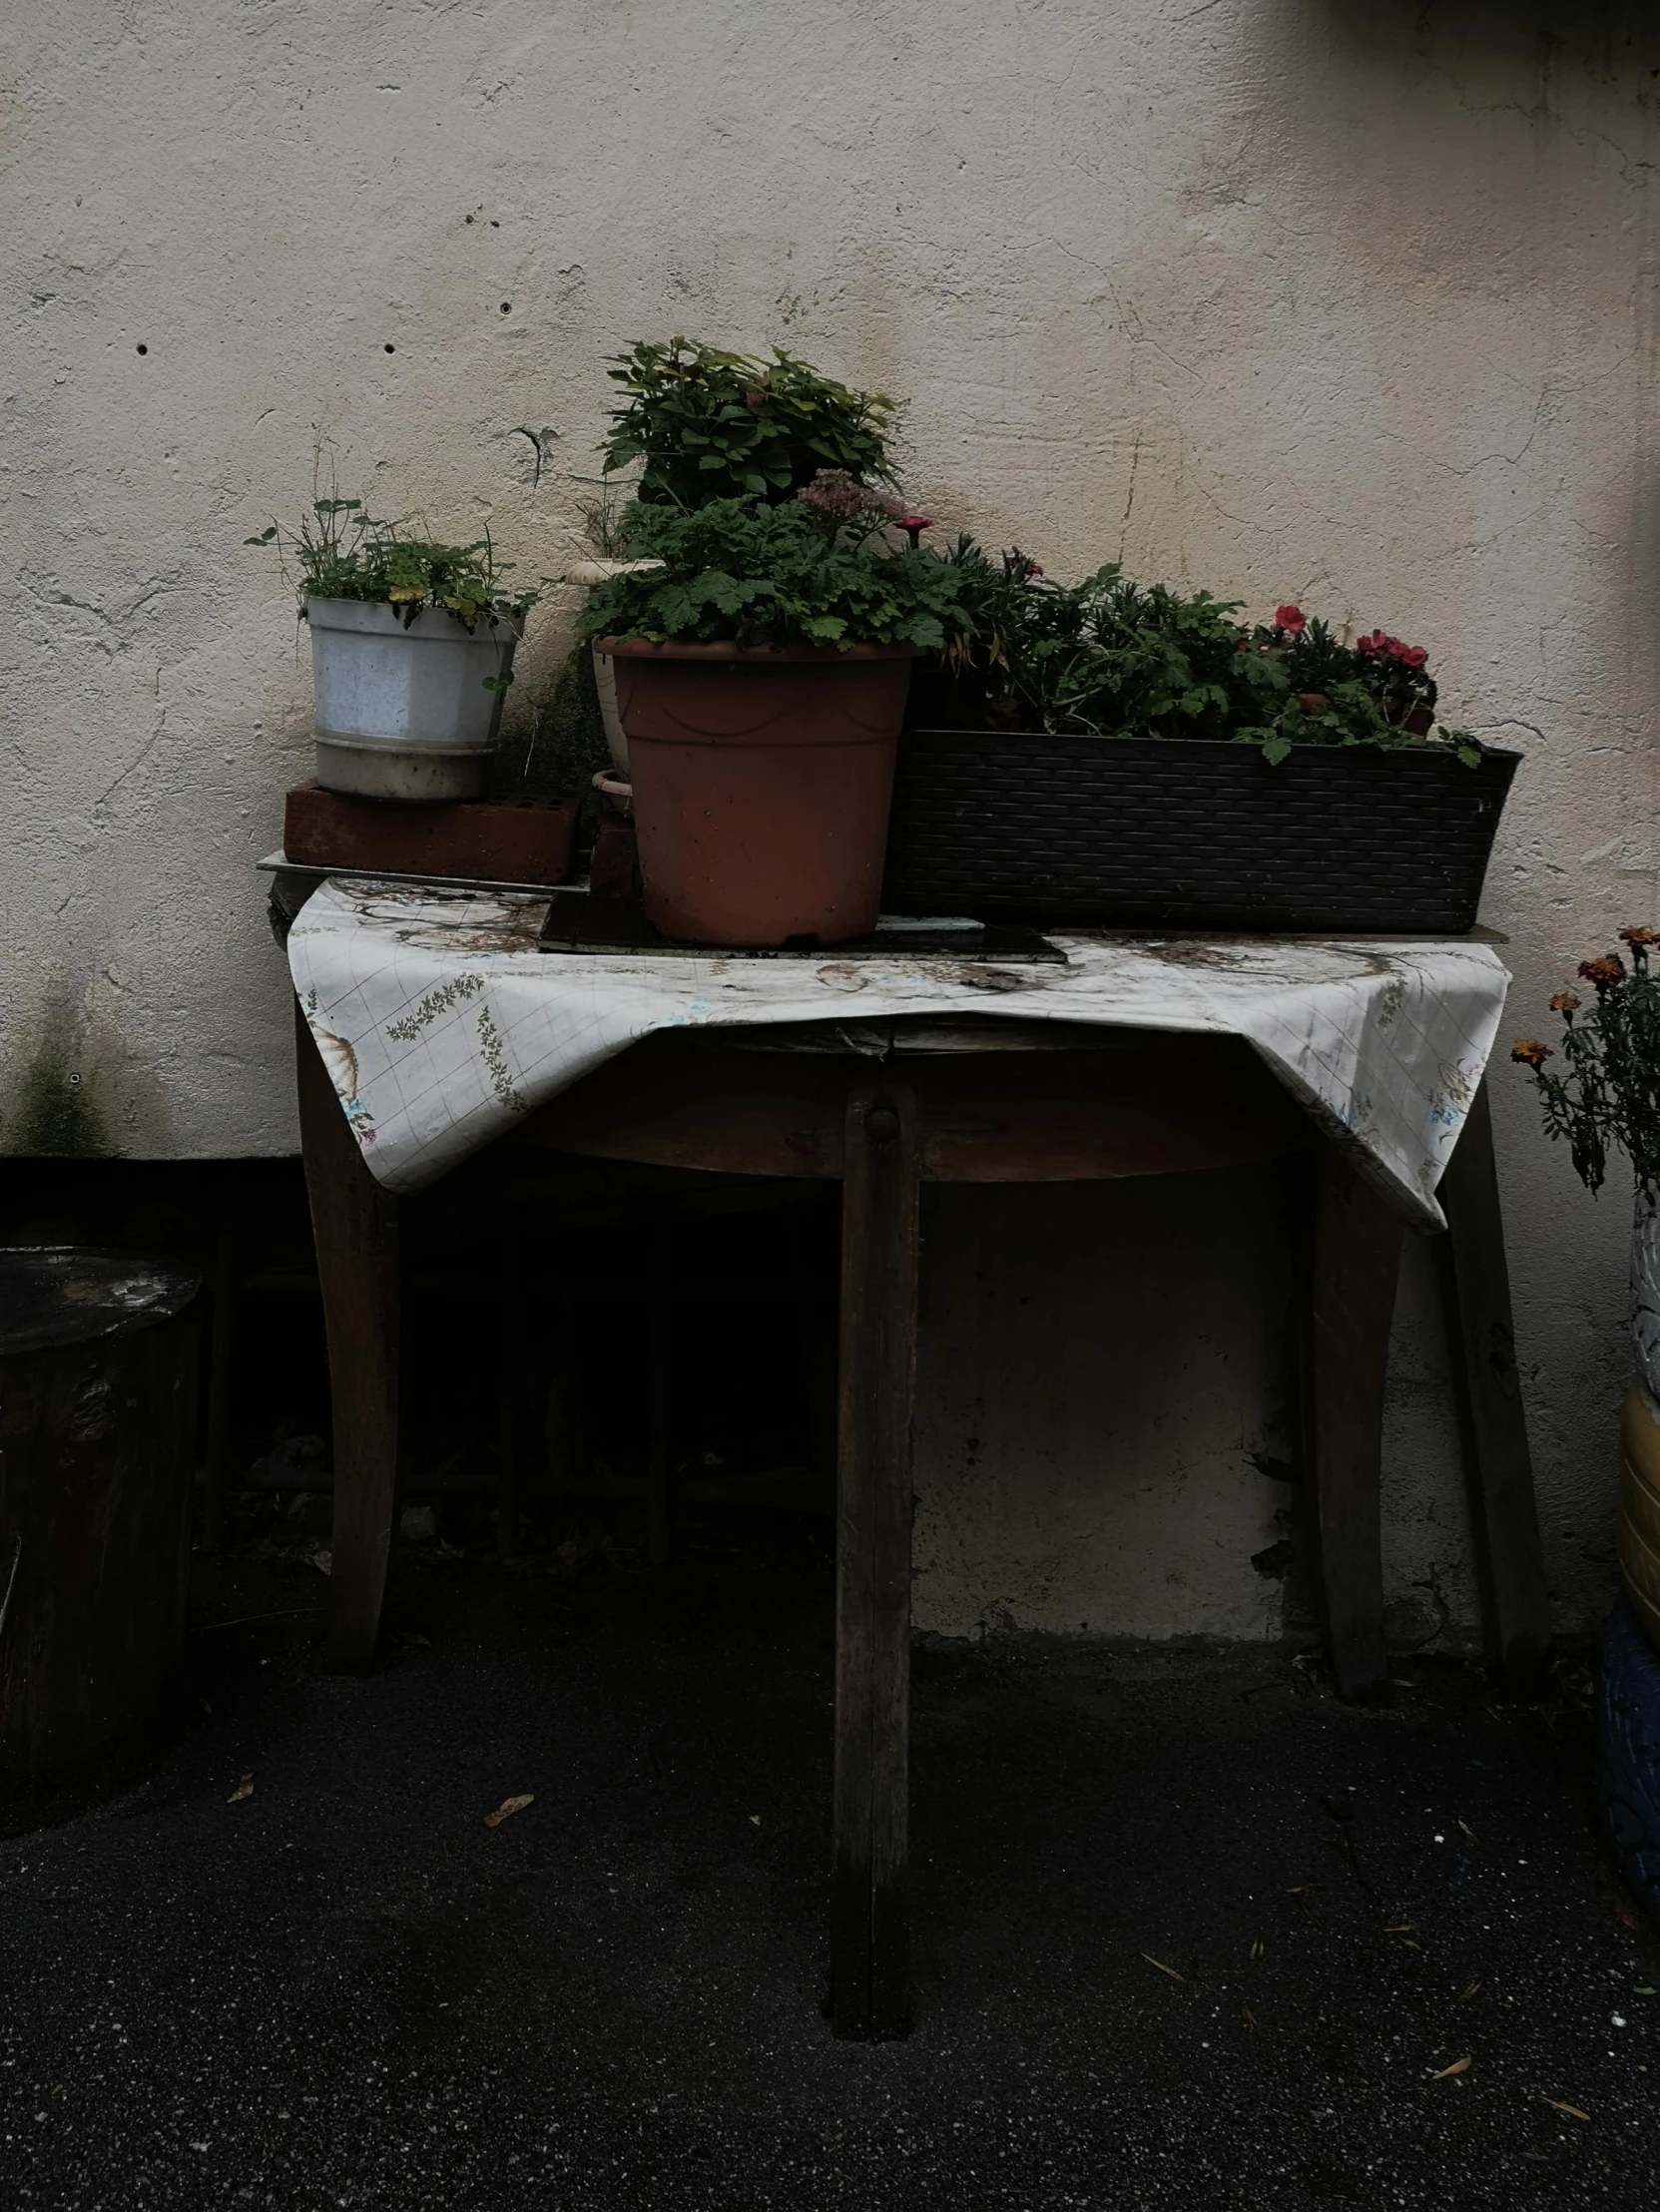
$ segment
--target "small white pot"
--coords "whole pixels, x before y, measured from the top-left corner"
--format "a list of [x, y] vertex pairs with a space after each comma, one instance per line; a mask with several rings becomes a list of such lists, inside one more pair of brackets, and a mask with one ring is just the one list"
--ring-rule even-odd
[[[629, 773], [628, 749], [617, 706], [614, 666], [610, 657], [602, 654], [595, 648], [593, 655], [594, 672], [601, 715], [608, 746], [613, 762], [621, 775], [626, 778]], [[612, 558], [597, 558], [573, 564], [566, 572], [567, 580], [591, 589], [618, 575], [658, 569], [663, 563], [653, 560], [632, 561]]]
[[500, 723], [504, 692], [490, 686], [510, 673], [518, 634], [507, 621], [481, 616], [470, 631], [447, 611], [423, 608], [406, 627], [401, 612], [390, 604], [310, 598], [306, 610], [311, 635], [317, 782], [325, 789], [378, 799], [433, 802], [471, 799], [483, 793]]
[[1638, 1374], [1651, 1397], [1660, 1402], [1660, 1198], [1651, 1188], [1639, 1187], [1635, 1201], [1631, 1265], [1631, 1335]]

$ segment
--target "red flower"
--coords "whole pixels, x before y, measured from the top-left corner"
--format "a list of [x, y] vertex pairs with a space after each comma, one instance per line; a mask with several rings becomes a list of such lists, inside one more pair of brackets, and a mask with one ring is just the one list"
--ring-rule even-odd
[[1393, 661], [1405, 668], [1414, 671], [1422, 669], [1427, 659], [1426, 650], [1420, 647], [1408, 647], [1400, 639], [1377, 629], [1357, 640], [1357, 650], [1368, 657], [1381, 661]]
[[1307, 618], [1299, 607], [1293, 604], [1283, 604], [1275, 610], [1275, 627], [1294, 636], [1305, 630]]
[[899, 527], [906, 532], [911, 549], [918, 549], [920, 532], [932, 527], [931, 519], [915, 514], [903, 514], [897, 518]]

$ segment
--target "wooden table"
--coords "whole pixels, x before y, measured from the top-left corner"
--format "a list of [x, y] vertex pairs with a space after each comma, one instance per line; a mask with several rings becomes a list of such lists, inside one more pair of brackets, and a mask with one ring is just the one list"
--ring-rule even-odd
[[[1361, 1174], [1350, 1149], [1323, 1137], [1243, 1041], [1232, 1038], [1010, 1023], [974, 1029], [945, 1017], [888, 1023], [884, 1057], [839, 1048], [830, 1023], [786, 1030], [670, 1031], [647, 1038], [527, 1118], [502, 1143], [736, 1174], [841, 1180], [840, 1299], [831, 2016], [838, 2035], [882, 2038], [907, 2028], [906, 1865], [912, 1406], [917, 1325], [918, 1197], [921, 1182], [1053, 1182], [1161, 1174], [1300, 1157], [1302, 1491], [1330, 1664], [1346, 1698], [1387, 1695], [1381, 1546], [1381, 1422], [1403, 1222]], [[365, 1667], [374, 1655], [398, 1497], [399, 1208], [367, 1172], [306, 1026], [296, 1009], [299, 1109], [332, 1376], [335, 1500], [328, 1656], [338, 1667]], [[1517, 1378], [1485, 1093], [1480, 1093], [1444, 1180], [1446, 1282], [1491, 1660], [1514, 1680], [1537, 1668], [1548, 1638], [1546, 1599]]]

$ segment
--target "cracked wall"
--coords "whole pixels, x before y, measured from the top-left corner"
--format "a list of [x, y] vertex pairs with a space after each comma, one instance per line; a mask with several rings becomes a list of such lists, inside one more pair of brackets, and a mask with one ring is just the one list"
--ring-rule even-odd
[[[351, 488], [447, 528], [488, 523], [508, 555], [536, 574], [568, 558], [605, 394], [601, 355], [636, 334], [681, 326], [751, 344], [781, 337], [841, 374], [907, 394], [909, 486], [941, 523], [1024, 545], [1056, 573], [1119, 554], [1142, 576], [1206, 583], [1264, 609], [1287, 596], [1429, 644], [1452, 712], [1528, 753], [1492, 871], [1486, 918], [1511, 934], [1518, 1022], [1622, 920], [1654, 921], [1656, 125], [1660, 29], [1630, 0], [1012, 0], [968, 11], [933, 0], [707, 0], [694, 10], [632, 0], [478, 0], [474, 7], [159, 0], [11, 20], [0, 59], [0, 152], [9, 209], [0, 384], [9, 616], [0, 648], [4, 867], [0, 869], [0, 1112], [25, 1074], [59, 987], [97, 1035], [112, 1141], [128, 1152], [228, 1157], [293, 1146], [284, 974], [267, 936], [253, 860], [278, 842], [280, 790], [307, 772], [307, 686], [280, 583], [243, 538], [303, 502], [319, 433]], [[1586, 1624], [1605, 1600], [1626, 1227], [1616, 1195], [1593, 1206], [1537, 1135], [1530, 1099], [1502, 1068], [1494, 1095], [1552, 1577], [1566, 1622]], [[1397, 1600], [1460, 1609], [1434, 1364], [1406, 1314], [1391, 1421], [1391, 1482], [1406, 1508]], [[1170, 1630], [1273, 1613], [1251, 1556], [1274, 1547], [1273, 1490], [1223, 1497], [1248, 1464], [1225, 1437], [1184, 1476], [1186, 1504], [1212, 1478], [1223, 1537], [1202, 1571], [1168, 1509], [1158, 1525], [1183, 1564], [1156, 1614]], [[1059, 1451], [1050, 1488], [1061, 1532], [1096, 1510], [1100, 1448], [1082, 1433]], [[980, 1586], [964, 1564], [957, 1615], [994, 1603], [1036, 1625], [1071, 1605]], [[1136, 1480], [1164, 1447], [1152, 1428], [1121, 1445]], [[533, 640], [530, 673], [557, 654], [557, 609]], [[955, 1464], [937, 1434], [929, 1484]]]

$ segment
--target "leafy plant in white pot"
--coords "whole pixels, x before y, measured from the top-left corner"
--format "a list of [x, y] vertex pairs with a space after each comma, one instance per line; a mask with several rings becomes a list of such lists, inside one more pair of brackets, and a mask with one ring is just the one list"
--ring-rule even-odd
[[541, 595], [537, 590], [507, 591], [488, 536], [465, 546], [447, 545], [367, 516], [359, 500], [318, 499], [296, 533], [271, 526], [247, 543], [276, 546], [293, 580], [311, 636], [317, 783], [325, 789], [367, 798], [422, 802], [464, 801], [483, 794], [526, 615]]

